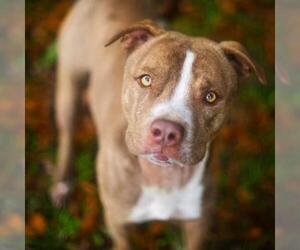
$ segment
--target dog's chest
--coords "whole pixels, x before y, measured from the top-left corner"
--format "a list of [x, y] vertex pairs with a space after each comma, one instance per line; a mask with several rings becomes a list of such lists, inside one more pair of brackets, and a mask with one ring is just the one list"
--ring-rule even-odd
[[205, 160], [199, 164], [199, 165], [193, 176], [191, 178], [185, 185], [177, 189], [169, 191], [156, 186], [143, 186], [141, 194], [137, 202], [132, 209], [128, 217], [129, 222], [135, 222], [135, 223], [153, 220], [185, 219], [195, 219], [201, 217], [202, 207], [202, 198], [204, 189], [203, 180], [203, 176], [205, 165]]

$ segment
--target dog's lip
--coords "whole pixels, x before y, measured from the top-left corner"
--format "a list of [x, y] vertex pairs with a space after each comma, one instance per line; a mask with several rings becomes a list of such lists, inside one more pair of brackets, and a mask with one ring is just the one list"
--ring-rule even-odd
[[153, 156], [156, 160], [161, 161], [167, 162], [169, 159], [170, 158], [165, 155], [161, 153], [155, 153], [157, 154], [153, 154]]
[[184, 164], [177, 160], [169, 157], [162, 153], [145, 153], [140, 155], [141, 159], [142, 158], [148, 159], [147, 160], [156, 165], [164, 167], [173, 166], [177, 165], [181, 167], [184, 167]]

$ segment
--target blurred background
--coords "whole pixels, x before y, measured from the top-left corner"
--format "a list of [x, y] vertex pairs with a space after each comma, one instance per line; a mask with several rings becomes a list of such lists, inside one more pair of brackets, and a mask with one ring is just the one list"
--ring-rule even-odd
[[[228, 250], [251, 249], [274, 249], [274, 73], [274, 2], [270, 0], [167, 0], [163, 1], [153, 1], [161, 16], [167, 21], [169, 28], [194, 36], [205, 36], [217, 41], [228, 40], [240, 41], [267, 74], [268, 86], [261, 86], [254, 77], [241, 86], [236, 106], [231, 115], [231, 119], [213, 143], [210, 167], [214, 168], [214, 178], [219, 190], [212, 229], [209, 235], [206, 249]], [[45, 249], [72, 250], [110, 249], [111, 243], [102, 218], [102, 210], [98, 197], [95, 179], [95, 169], [94, 160], [96, 149], [95, 131], [90, 116], [89, 111], [84, 102], [81, 106], [81, 118], [76, 129], [75, 188], [71, 198], [64, 208], [57, 209], [52, 206], [49, 197], [51, 163], [55, 163], [56, 151], [56, 133], [53, 102], [55, 82], [56, 52], [56, 36], [62, 20], [74, 2], [70, 0], [26, 0], [26, 188], [26, 241], [27, 249], [41, 250]], [[133, 234], [132, 239], [137, 249], [162, 250], [182, 250], [181, 233], [176, 227], [162, 223], [142, 224], [142, 230]]]
[[1, 0], [0, 3], [0, 249], [3, 250], [13, 249], [18, 250], [24, 249], [24, 217], [25, 211], [24, 207], [25, 195], [24, 167], [25, 149], [24, 108], [24, 86], [25, 78], [24, 74], [25, 66], [25, 45], [24, 40], [25, 12], [24, 14], [25, 4], [23, 0]]

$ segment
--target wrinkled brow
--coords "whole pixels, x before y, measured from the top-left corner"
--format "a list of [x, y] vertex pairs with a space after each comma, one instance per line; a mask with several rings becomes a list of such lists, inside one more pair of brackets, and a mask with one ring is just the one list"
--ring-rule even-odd
[[157, 67], [145, 66], [143, 67], [138, 71], [141, 71], [145, 73], [147, 73], [154, 76], [157, 76], [160, 70], [158, 70], [158, 68]]
[[201, 81], [201, 83], [199, 83], [198, 87], [201, 92], [210, 91], [215, 91], [220, 95], [225, 93], [226, 89], [226, 85], [218, 84], [211, 80], [205, 77], [200, 78], [198, 81]]

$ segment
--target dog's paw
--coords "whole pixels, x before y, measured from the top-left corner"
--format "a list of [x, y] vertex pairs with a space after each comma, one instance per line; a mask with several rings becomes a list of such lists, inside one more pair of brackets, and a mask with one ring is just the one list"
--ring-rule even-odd
[[61, 181], [61, 182], [54, 183], [50, 191], [51, 201], [52, 199], [52, 204], [56, 207], [62, 207], [65, 203], [71, 191], [71, 186], [69, 183]]

